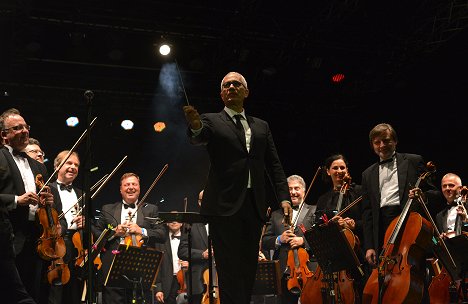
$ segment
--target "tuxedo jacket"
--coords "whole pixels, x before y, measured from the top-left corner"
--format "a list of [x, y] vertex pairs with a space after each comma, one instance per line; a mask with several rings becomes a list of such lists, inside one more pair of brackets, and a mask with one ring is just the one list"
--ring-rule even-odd
[[254, 194], [257, 210], [260, 217], [265, 221], [267, 208], [266, 197], [266, 187], [267, 179], [270, 179], [278, 201], [286, 200], [290, 201], [287, 181], [281, 164], [277, 152], [268, 123], [263, 120], [250, 116], [246, 117], [251, 130], [250, 151], [247, 151], [244, 134], [236, 128], [235, 123], [224, 110], [218, 113], [209, 113], [200, 115], [203, 126], [199, 135], [193, 136], [189, 128], [189, 137], [192, 144], [199, 145], [205, 145], [209, 155], [210, 163], [210, 168], [204, 191], [203, 199], [200, 211], [202, 215], [227, 216], [232, 215], [239, 210], [245, 200], [249, 173], [251, 174], [251, 186]]
[[[55, 180], [54, 182], [50, 183], [51, 193], [53, 194], [54, 198], [54, 207], [57, 211], [59, 215], [63, 212], [71, 212], [73, 211], [63, 210], [63, 204], [60, 197], [58, 188], [59, 186]], [[64, 216], [60, 221], [62, 228], [62, 234], [64, 234], [66, 230], [67, 230], [69, 225], [66, 220]], [[77, 188], [73, 185], [73, 189], [75, 192], [78, 200], [82, 195], [82, 190]], [[82, 206], [83, 202], [84, 201], [81, 201], [80, 206]]]
[[[17, 256], [22, 250], [26, 241], [35, 242], [40, 236], [40, 227], [38, 223], [28, 220], [29, 214], [29, 206], [17, 206], [13, 209], [11, 209], [15, 201], [15, 196], [19, 196], [25, 193], [25, 189], [21, 174], [10, 152], [6, 147], [1, 147], [0, 151], [0, 224], [1, 228], [0, 237], [5, 240], [11, 238], [13, 231], [14, 239], [13, 241], [15, 253]], [[45, 182], [48, 178], [47, 169], [43, 164], [33, 159], [28, 156], [27, 159], [34, 176], [41, 173]], [[7, 245], [5, 249], [1, 249], [0, 252], [8, 252], [12, 249]], [[7, 208], [12, 210], [7, 211]]]
[[[155, 248], [160, 251], [163, 252], [163, 256], [159, 270], [156, 280], [155, 293], [162, 291], [164, 294], [164, 299], [168, 296], [171, 289], [173, 278], [173, 270], [174, 264], [173, 266], [172, 251], [176, 250], [177, 253], [178, 248], [173, 249], [171, 245], [171, 241], [169, 235], [169, 229], [165, 226], [166, 235], [168, 236], [164, 243], [156, 243]], [[182, 237], [183, 231], [181, 231], [181, 239]]]
[[[273, 259], [279, 259], [281, 272], [285, 270], [287, 265], [288, 255], [290, 247], [288, 244], [283, 243], [276, 249], [275, 243], [278, 236], [282, 234], [289, 227], [285, 227], [283, 223], [283, 210], [277, 209], [271, 215], [270, 224], [268, 224], [262, 239], [262, 250], [275, 250]], [[307, 231], [313, 225], [315, 209], [317, 207], [305, 203], [297, 220], [297, 224], [294, 231], [297, 236], [303, 237], [304, 241], [304, 248], [309, 251], [310, 249], [309, 245], [302, 231], [298, 226], [302, 223]]]
[[[208, 268], [209, 263], [207, 259], [203, 259], [202, 255], [204, 251], [208, 249], [208, 235], [206, 229], [205, 224], [199, 223], [195, 223], [191, 225], [190, 236], [191, 234], [191, 267], [193, 283], [193, 294], [202, 294], [204, 291], [203, 279], [203, 275], [204, 271]], [[190, 262], [188, 257], [189, 253], [188, 242], [188, 233], [183, 233], [179, 246], [178, 251], [178, 255], [180, 259]], [[188, 276], [187, 281], [188, 283]]]
[[[369, 249], [379, 250], [384, 241], [379, 239], [379, 232], [380, 201], [381, 197], [379, 185], [379, 163], [374, 163], [365, 170], [362, 174], [362, 188], [363, 200], [361, 203], [363, 207], [364, 241], [364, 252]], [[426, 170], [426, 165], [422, 156], [414, 154], [400, 153], [396, 153], [396, 159], [400, 205], [402, 209], [409, 199], [409, 190], [414, 187], [418, 179]], [[425, 183], [421, 183], [420, 188], [425, 189]], [[418, 203], [414, 201], [413, 205]]]
[[[154, 218], [158, 216], [158, 207], [152, 204], [145, 203], [137, 209], [137, 225], [147, 230], [148, 237], [145, 241], [145, 246], [154, 248], [156, 242], [163, 243], [167, 240], [167, 234], [162, 224], [154, 224], [149, 220], [145, 219], [145, 217], [150, 217]], [[93, 231], [97, 239], [102, 232], [110, 225], [114, 228], [121, 223], [121, 212], [124, 210], [122, 201], [104, 205], [100, 213], [101, 215], [96, 222]], [[117, 249], [120, 243], [120, 237], [111, 237], [105, 244], [105, 250], [104, 254], [101, 253], [103, 279], [105, 279], [107, 275], [114, 256], [112, 250]]]

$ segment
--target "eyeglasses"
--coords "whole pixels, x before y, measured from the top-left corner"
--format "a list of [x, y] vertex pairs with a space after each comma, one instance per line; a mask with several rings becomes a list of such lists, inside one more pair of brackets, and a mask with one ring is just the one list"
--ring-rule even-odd
[[230, 82], [226, 82], [222, 84], [223, 89], [224, 88], [228, 88], [232, 85], [236, 88], [238, 88], [244, 85], [241, 82], [237, 81], [228, 81]]
[[23, 130], [24, 129], [28, 130], [29, 131], [31, 127], [30, 125], [23, 125], [22, 124], [8, 128], [3, 129], [3, 131], [14, 130], [12, 131], [18, 132]]
[[45, 157], [45, 153], [41, 150], [31, 149], [33, 150], [26, 151], [26, 153], [33, 153], [37, 155], [40, 154], [44, 157]]

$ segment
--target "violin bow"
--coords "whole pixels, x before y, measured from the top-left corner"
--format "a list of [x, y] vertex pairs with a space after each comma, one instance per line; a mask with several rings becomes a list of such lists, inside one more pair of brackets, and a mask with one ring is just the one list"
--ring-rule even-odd
[[305, 194], [302, 202], [301, 202], [297, 212], [296, 216], [290, 225], [291, 229], [295, 227], [297, 223], [297, 221], [304, 205], [306, 198], [308, 195], [312, 186], [314, 183], [318, 175], [322, 168], [319, 166], [316, 171], [314, 176]]
[[91, 130], [95, 124], [97, 117], [95, 117], [91, 122], [89, 126], [82, 134], [75, 143], [61, 162], [43, 185], [39, 191], [38, 193], [41, 193], [44, 189], [50, 182], [55, 175], [62, 167], [68, 159], [73, 152], [74, 152], [76, 148], [82, 141], [85, 137], [88, 132], [88, 130]]
[[138, 202], [136, 210], [130, 217], [128, 220], [130, 222], [133, 218], [136, 213], [145, 200], [146, 198], [159, 180], [166, 171], [168, 167], [168, 164], [165, 164], [158, 175], [153, 182], [140, 201]]

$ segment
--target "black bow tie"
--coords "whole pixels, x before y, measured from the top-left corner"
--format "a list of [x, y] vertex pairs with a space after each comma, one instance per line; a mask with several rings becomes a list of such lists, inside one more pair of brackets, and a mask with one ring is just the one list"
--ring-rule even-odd
[[179, 239], [180, 241], [180, 235], [173, 235], [172, 234], [171, 239]]
[[23, 151], [19, 151], [13, 150], [12, 152], [14, 156], [19, 156], [25, 158], [27, 158], [27, 153]]
[[67, 185], [59, 183], [60, 190], [62, 191], [67, 190], [65, 191], [71, 192], [72, 190], [72, 186], [71, 184]]
[[379, 161], [379, 165], [382, 165], [388, 163], [393, 162], [393, 157], [390, 158], [385, 160]]
[[455, 200], [453, 201], [451, 202], [453, 203], [448, 203], [447, 201], [447, 208], [450, 209], [450, 208], [458, 206], [457, 201]]
[[294, 210], [298, 210], [299, 209], [299, 205], [291, 205], [292, 209]]
[[123, 203], [123, 205], [125, 209], [129, 208], [133, 209], [137, 206], [133, 203], [134, 204], [129, 204]]

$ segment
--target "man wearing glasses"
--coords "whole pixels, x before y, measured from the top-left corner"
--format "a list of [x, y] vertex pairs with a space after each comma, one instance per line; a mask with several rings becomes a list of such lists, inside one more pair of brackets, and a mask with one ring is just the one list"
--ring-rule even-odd
[[41, 163], [44, 163], [45, 153], [42, 151], [40, 143], [38, 140], [30, 137], [29, 142], [27, 146], [24, 150], [25, 151], [27, 155]]
[[0, 126], [1, 134], [4, 145], [0, 150], [0, 238], [3, 244], [0, 250], [0, 270], [5, 276], [3, 281], [7, 284], [4, 288], [9, 291], [6, 302], [13, 303], [24, 301], [24, 303], [35, 303], [29, 294], [37, 301], [41, 292], [47, 291], [47, 286], [41, 284], [41, 272], [44, 261], [40, 259], [36, 251], [37, 242], [40, 232], [39, 226], [35, 222], [35, 214], [40, 200], [48, 204], [53, 204], [53, 195], [45, 191], [39, 195], [36, 192], [35, 177], [40, 173], [46, 181], [48, 177], [46, 166], [27, 156], [23, 151], [29, 143], [29, 133], [30, 127], [17, 109], [8, 109], [0, 115]]

